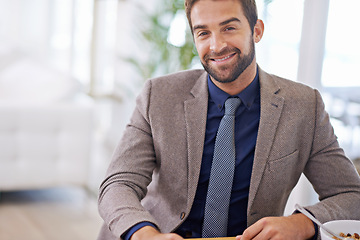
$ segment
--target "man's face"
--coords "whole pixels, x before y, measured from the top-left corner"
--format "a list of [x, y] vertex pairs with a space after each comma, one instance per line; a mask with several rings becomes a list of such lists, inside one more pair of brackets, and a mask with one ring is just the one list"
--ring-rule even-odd
[[253, 35], [248, 22], [243, 12], [240, 2], [236, 0], [223, 0], [219, 1], [205, 0], [201, 0], [195, 3], [191, 11], [191, 18], [195, 44], [202, 64], [205, 70], [209, 73], [213, 80], [223, 83], [231, 82], [235, 81], [254, 60], [255, 54]]

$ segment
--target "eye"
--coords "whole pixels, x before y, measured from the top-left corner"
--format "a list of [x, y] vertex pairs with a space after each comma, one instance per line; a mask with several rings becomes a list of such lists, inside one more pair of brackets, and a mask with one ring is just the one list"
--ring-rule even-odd
[[227, 31], [230, 31], [235, 30], [235, 27], [229, 27], [231, 26], [227, 27], [223, 30]]
[[201, 31], [197, 33], [197, 37], [201, 37], [199, 38], [203, 37], [206, 37], [208, 34], [209, 33], [205, 31]]

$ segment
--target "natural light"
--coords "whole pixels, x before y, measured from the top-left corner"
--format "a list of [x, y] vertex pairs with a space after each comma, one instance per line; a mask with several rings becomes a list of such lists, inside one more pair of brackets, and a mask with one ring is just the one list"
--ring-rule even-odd
[[360, 66], [360, 47], [359, 43], [360, 35], [358, 28], [360, 21], [358, 17], [358, 12], [360, 8], [360, 0], [331, 0], [330, 3], [326, 42], [326, 51], [323, 66], [322, 85], [327, 86], [347, 87], [354, 86], [360, 86], [360, 80], [357, 71]]

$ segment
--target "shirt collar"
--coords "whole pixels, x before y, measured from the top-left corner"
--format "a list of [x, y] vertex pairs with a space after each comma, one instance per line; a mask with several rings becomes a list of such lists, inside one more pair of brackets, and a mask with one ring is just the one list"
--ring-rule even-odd
[[232, 96], [218, 88], [211, 80], [209, 74], [208, 77], [208, 82], [209, 96], [212, 101], [218, 106], [219, 110], [222, 110], [224, 106], [226, 99], [230, 97], [239, 97], [244, 105], [247, 109], [250, 109], [256, 98], [258, 96], [260, 87], [259, 83], [258, 70], [254, 79], [243, 91], [236, 95]]

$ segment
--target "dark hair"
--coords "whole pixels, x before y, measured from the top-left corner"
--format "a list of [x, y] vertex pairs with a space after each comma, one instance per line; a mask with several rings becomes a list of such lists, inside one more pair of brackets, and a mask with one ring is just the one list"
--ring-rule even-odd
[[[252, 33], [254, 30], [254, 28], [258, 19], [257, 8], [255, 0], [238, 0], [242, 6], [245, 16], [247, 19], [250, 26]], [[193, 5], [200, 0], [185, 0], [185, 9], [190, 28], [192, 32], [191, 12]], [[215, 1], [217, 0], [212, 0]]]

